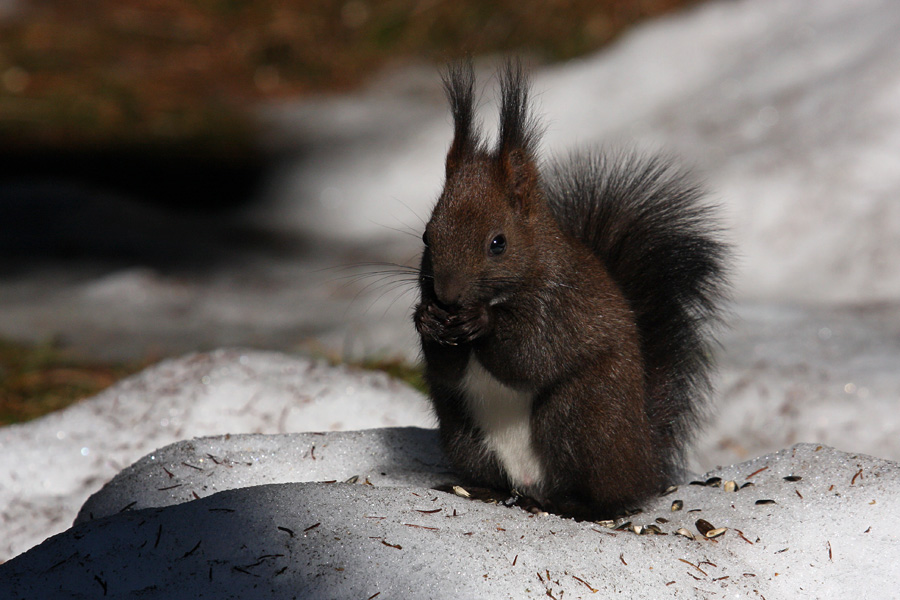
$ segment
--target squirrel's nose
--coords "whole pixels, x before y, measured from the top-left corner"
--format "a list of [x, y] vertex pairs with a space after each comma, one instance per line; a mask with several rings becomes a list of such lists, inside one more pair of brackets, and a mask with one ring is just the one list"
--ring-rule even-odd
[[439, 302], [449, 309], [458, 306], [465, 290], [465, 284], [459, 276], [435, 276], [434, 289]]

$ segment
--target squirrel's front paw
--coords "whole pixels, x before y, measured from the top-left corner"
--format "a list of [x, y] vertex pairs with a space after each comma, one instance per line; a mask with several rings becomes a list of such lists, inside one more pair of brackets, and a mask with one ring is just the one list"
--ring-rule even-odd
[[421, 303], [415, 308], [414, 321], [417, 332], [426, 339], [443, 343], [444, 331], [446, 327], [450, 324], [451, 316], [447, 311], [432, 303]]
[[464, 309], [458, 313], [452, 314], [434, 303], [424, 304], [417, 305], [414, 317], [416, 329], [424, 338], [446, 345], [457, 345], [473, 341], [488, 332], [490, 328], [490, 319], [486, 307], [481, 306]]

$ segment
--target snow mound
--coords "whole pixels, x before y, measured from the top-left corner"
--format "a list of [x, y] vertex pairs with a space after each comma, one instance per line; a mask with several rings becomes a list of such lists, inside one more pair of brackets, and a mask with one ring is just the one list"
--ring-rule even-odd
[[[718, 594], [741, 598], [892, 596], [895, 584], [886, 576], [900, 560], [900, 550], [889, 527], [897, 517], [900, 488], [900, 464], [861, 455], [851, 455], [821, 446], [806, 444], [706, 474], [701, 485], [685, 485], [651, 502], [621, 530], [474, 501], [420, 486], [392, 487], [376, 485], [317, 482], [268, 484], [222, 491], [197, 500], [162, 507], [122, 512], [78, 525], [0, 567], [0, 597], [33, 598], [59, 597], [224, 598], [460, 598], [589, 597], [598, 592], [632, 598], [701, 597]], [[268, 447], [258, 435], [203, 441], [225, 455], [230, 449]], [[167, 449], [167, 460], [197, 460], [202, 448], [192, 441]], [[219, 488], [247, 483], [246, 472], [217, 465]], [[114, 494], [128, 490], [136, 499], [159, 482], [134, 476]], [[275, 437], [274, 446], [299, 449], [309, 445], [310, 436]], [[385, 433], [386, 447], [427, 433], [402, 430]], [[335, 465], [334, 476], [367, 471], [366, 460], [361, 452], [354, 467]], [[698, 532], [698, 518], [727, 531], [709, 540]], [[655, 525], [663, 535], [635, 535], [634, 526]], [[340, 445], [352, 438], [327, 433], [321, 441]], [[431, 461], [434, 448], [426, 444], [416, 457]], [[312, 460], [302, 458], [300, 465], [317, 469]], [[695, 540], [676, 533], [680, 528], [690, 531]], [[728, 481], [734, 481], [740, 489], [728, 492]]]
[[129, 510], [165, 506], [194, 500], [223, 490], [273, 483], [356, 480], [379, 486], [436, 486], [451, 480], [452, 476], [439, 448], [436, 430], [416, 428], [387, 428], [348, 432], [269, 435], [227, 435], [179, 442], [158, 450], [123, 470], [85, 503], [76, 519], [75, 524]]
[[426, 402], [418, 392], [382, 373], [330, 366], [324, 362], [272, 352], [230, 349], [167, 360], [117, 384], [93, 398], [30, 423], [0, 428], [0, 453], [16, 459], [0, 461], [0, 523], [4, 523], [0, 544], [0, 561], [15, 555], [69, 526], [84, 500], [124, 467], [157, 448], [185, 438], [230, 433], [271, 433], [357, 429], [391, 426], [429, 426], [434, 424]]

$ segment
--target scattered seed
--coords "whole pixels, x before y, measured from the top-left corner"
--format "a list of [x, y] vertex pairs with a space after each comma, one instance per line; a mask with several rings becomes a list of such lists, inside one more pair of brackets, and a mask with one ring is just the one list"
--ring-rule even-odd
[[515, 555], [514, 559], [512, 563], [512, 566], [515, 566], [518, 558], [518, 555]]
[[784, 480], [790, 482], [796, 482], [801, 480], [803, 478], [800, 476], [794, 475], [791, 475], [783, 477]]
[[672, 485], [667, 488], [661, 495], [664, 496], [671, 494], [678, 490], [678, 486]]
[[763, 505], [776, 504], [776, 501], [772, 499], [758, 499], [760, 500], [756, 500], [755, 504], [758, 505]]
[[803, 499], [803, 497], [799, 490], [795, 489], [795, 492], [798, 497], [802, 499]]
[[437, 509], [430, 510], [426, 510], [416, 509], [416, 511], [425, 514], [433, 514], [441, 511], [442, 509], [441, 508], [437, 508]]
[[712, 487], [717, 487], [721, 484], [722, 480], [720, 477], [714, 477], [707, 479], [704, 483], [705, 486]]
[[695, 525], [700, 534], [705, 536], [710, 531], [714, 530], [715, 528], [714, 526], [704, 519], [698, 519], [695, 523]]
[[658, 523], [663, 524], [664, 524], [668, 523], [668, 519], [666, 519], [662, 517], [659, 517], [654, 520]]
[[832, 548], [830, 542], [831, 541], [827, 541], [826, 544], [828, 551], [829, 561], [831, 561], [833, 560], [832, 555]]
[[853, 477], [851, 481], [851, 485], [854, 485], [857, 478], [862, 476], [863, 470], [864, 469], [860, 468]]
[[609, 528], [611, 529], [615, 527], [615, 521], [613, 520], [603, 520], [601, 521], [596, 521], [595, 523], [603, 527]]
[[638, 535], [641, 535], [644, 529], [642, 526], [638, 525], [632, 525], [630, 529], [634, 533]]
[[644, 527], [644, 533], [647, 534], [662, 535], [666, 535], [662, 531], [657, 525], [653, 524], [649, 524]]
[[709, 531], [705, 534], [706, 538], [711, 539], [716, 538], [724, 534], [728, 529], [726, 528], [716, 528]]
[[788, 550], [789, 550], [789, 548], [785, 548], [781, 550], [774, 552], [777, 554], [785, 552]]
[[381, 543], [386, 546], [400, 550], [402, 549], [402, 546], [398, 544], [391, 544], [385, 541], [386, 540], [381, 540]]
[[724, 491], [729, 492], [733, 492], [737, 491], [738, 487], [735, 481], [731, 480], [724, 482], [723, 487]]
[[632, 521], [625, 521], [613, 529], [617, 530], [622, 531], [630, 529], [632, 525]]
[[690, 482], [689, 485], [701, 486], [705, 486], [706, 485], [704, 481], [700, 481], [696, 480]]
[[369, 597], [367, 600], [372, 600], [378, 596], [379, 596], [381, 592], [376, 592], [376, 593]]
[[344, 483], [351, 484], [357, 483], [359, 477], [358, 475], [354, 475], [347, 479]]
[[729, 579], [730, 576], [724, 576], [720, 577], [712, 579], [712, 581], [720, 581], [724, 580]]
[[682, 500], [676, 500], [672, 502], [671, 509], [672, 512], [679, 511], [683, 509], [684, 504]]
[[310, 526], [303, 530], [303, 534], [304, 533], [308, 532], [320, 526], [321, 524], [321, 522], [317, 522], [316, 524]]
[[749, 481], [747, 481], [739, 487], [739, 489], [743, 489], [755, 485], [753, 482]]
[[680, 527], [676, 532], [676, 533], [692, 540], [693, 540], [697, 539], [695, 537], [690, 531], [683, 527]]
[[625, 561], [623, 553], [621, 553], [619, 558], [623, 565], [627, 566], [627, 562]]
[[468, 498], [472, 497], [470, 493], [462, 487], [455, 484], [452, 488], [453, 492], [458, 496]]

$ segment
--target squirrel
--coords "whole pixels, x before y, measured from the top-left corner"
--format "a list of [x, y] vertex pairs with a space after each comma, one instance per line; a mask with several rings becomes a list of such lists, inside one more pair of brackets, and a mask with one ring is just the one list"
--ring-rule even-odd
[[424, 359], [424, 376], [438, 421], [440, 441], [454, 471], [472, 485], [507, 491], [532, 499], [541, 509], [580, 519], [610, 518], [635, 507], [676, 481], [683, 471], [685, 449], [705, 412], [711, 390], [711, 332], [721, 320], [721, 306], [726, 297], [728, 245], [720, 239], [720, 227], [699, 186], [669, 159], [644, 157], [634, 152], [607, 154], [584, 151], [540, 167], [537, 147], [542, 130], [529, 102], [529, 80], [520, 63], [510, 60], [500, 72], [500, 119], [497, 145], [489, 148], [475, 120], [475, 75], [471, 63], [451, 65], [442, 77], [453, 120], [453, 139], [446, 158], [444, 186], [423, 234], [424, 247], [418, 278], [420, 297], [413, 316]]

